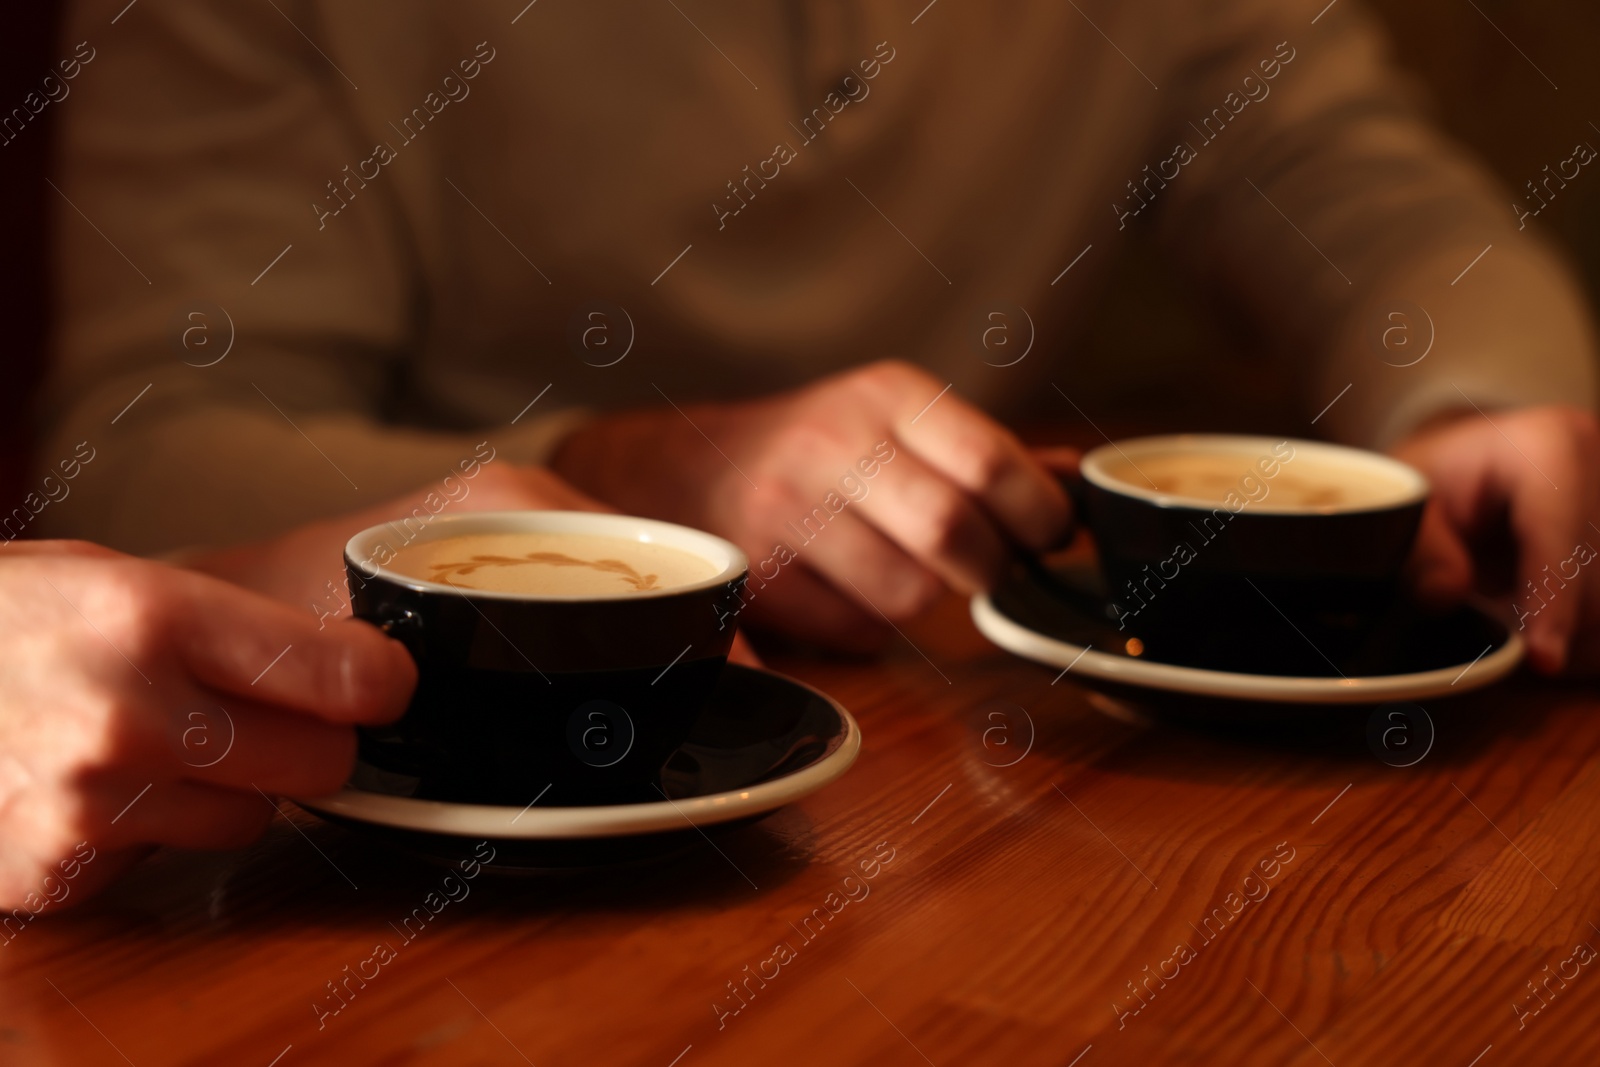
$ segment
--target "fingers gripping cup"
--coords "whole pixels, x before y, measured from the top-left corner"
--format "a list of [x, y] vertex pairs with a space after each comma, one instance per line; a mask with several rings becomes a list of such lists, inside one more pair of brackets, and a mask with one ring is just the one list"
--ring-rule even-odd
[[418, 665], [419, 685], [403, 718], [391, 725], [360, 730], [360, 759], [367, 767], [404, 782], [414, 796], [471, 803], [564, 806], [658, 800], [657, 781], [663, 762], [686, 738], [696, 715], [715, 686], [737, 628], [724, 604], [743, 587], [748, 565], [744, 553], [728, 541], [696, 530], [648, 519], [587, 512], [500, 512], [436, 518], [419, 531], [393, 523], [367, 529], [346, 543], [345, 562], [355, 616], [376, 624], [404, 643]]

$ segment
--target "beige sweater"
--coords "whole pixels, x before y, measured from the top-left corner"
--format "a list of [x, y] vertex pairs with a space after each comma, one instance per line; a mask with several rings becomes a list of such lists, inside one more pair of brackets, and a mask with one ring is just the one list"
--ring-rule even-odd
[[510, 460], [539, 461], [586, 410], [759, 395], [878, 357], [910, 358], [1000, 416], [1079, 373], [1064, 342], [1094, 311], [1097, 279], [1133, 230], [1147, 229], [1205, 292], [1245, 317], [1293, 368], [1305, 432], [1380, 445], [1442, 408], [1594, 400], [1593, 342], [1580, 295], [1531, 228], [1519, 232], [1511, 198], [1409, 111], [1372, 26], [1350, 0], [1321, 13], [1322, 0], [1085, 0], [1005, 11], [951, 0], [577, 3], [572, 0], [272, 0], [86, 0], [74, 6], [63, 48], [85, 41], [97, 52], [62, 103], [57, 340], [41, 462], [51, 468], [84, 440], [97, 451], [70, 500], [38, 516], [37, 532], [90, 536], [137, 552], [250, 539], [434, 482], [485, 439]]

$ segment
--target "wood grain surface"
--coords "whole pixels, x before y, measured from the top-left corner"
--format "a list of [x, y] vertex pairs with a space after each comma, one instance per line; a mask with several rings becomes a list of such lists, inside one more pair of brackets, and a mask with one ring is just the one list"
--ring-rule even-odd
[[[1437, 741], [1416, 766], [1389, 767], [1367, 747], [1365, 711], [1310, 725], [1194, 728], [1109, 717], [1068, 676], [1012, 658], [982, 640], [954, 598], [907, 633], [885, 662], [846, 663], [775, 657], [772, 665], [833, 693], [857, 714], [866, 740], [858, 764], [841, 782], [797, 805], [668, 860], [628, 869], [477, 878], [409, 942], [396, 929], [449, 872], [374, 851], [356, 837], [296, 811], [250, 850], [223, 854], [160, 853], [90, 904], [45, 914], [0, 947], [0, 1062], [7, 1064], [634, 1064], [685, 1067], [719, 1064], [1361, 1064], [1520, 1065], [1596, 1063], [1600, 929], [1600, 703], [1592, 689], [1516, 680], [1478, 695], [1428, 705]], [[335, 1000], [329, 989], [359, 965], [378, 975]]]

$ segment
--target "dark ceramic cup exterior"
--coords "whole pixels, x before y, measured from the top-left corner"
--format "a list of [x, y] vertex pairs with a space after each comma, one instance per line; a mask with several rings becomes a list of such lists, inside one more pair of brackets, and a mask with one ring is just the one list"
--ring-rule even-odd
[[[741, 592], [748, 570], [746, 555], [730, 542], [693, 529], [653, 520], [597, 513], [528, 511], [467, 514], [434, 519], [418, 532], [392, 522], [352, 537], [344, 553], [354, 613], [403, 642], [418, 665], [419, 685], [403, 718], [391, 725], [360, 730], [360, 759], [418, 797], [483, 804], [569, 806], [659, 800], [658, 776], [663, 763], [689, 734], [692, 723], [716, 684], [736, 631], [736, 618], [725, 606]], [[696, 583], [654, 591], [576, 596], [541, 596], [470, 590], [399, 574], [387, 566], [405, 546], [457, 536], [521, 532], [575, 533], [659, 543], [691, 553], [714, 565], [715, 576]]]
[[[1094, 538], [1111, 599], [1110, 614], [1121, 628], [1152, 651], [1199, 667], [1260, 673], [1325, 675], [1361, 647], [1401, 593], [1400, 573], [1414, 542], [1430, 487], [1419, 472], [1395, 460], [1367, 451], [1313, 441], [1228, 435], [1174, 435], [1126, 440], [1096, 448], [1084, 456], [1078, 496], [1084, 520]], [[1143, 457], [1189, 451], [1239, 457], [1239, 482], [1222, 504], [1164, 494], [1121, 477]], [[1381, 488], [1375, 501], [1353, 506], [1297, 507], [1272, 499], [1273, 479], [1299, 462], [1301, 471], [1337, 469], [1342, 476]]]

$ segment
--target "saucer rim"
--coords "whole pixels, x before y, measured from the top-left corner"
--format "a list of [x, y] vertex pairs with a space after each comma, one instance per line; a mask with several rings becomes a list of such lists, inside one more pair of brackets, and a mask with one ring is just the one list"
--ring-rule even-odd
[[1313, 705], [1365, 704], [1427, 698], [1446, 693], [1464, 693], [1488, 686], [1510, 674], [1523, 660], [1526, 646], [1520, 634], [1508, 628], [1505, 644], [1468, 663], [1408, 674], [1330, 678], [1317, 677], [1261, 675], [1128, 659], [1048, 636], [1023, 625], [997, 608], [988, 594], [973, 596], [970, 608], [975, 625], [984, 636], [1004, 650], [1044, 664], [1076, 671], [1095, 679], [1186, 695]]
[[810, 685], [776, 671], [730, 663], [727, 668], [758, 673], [770, 681], [798, 687], [826, 702], [839, 717], [842, 736], [837, 748], [816, 761], [787, 774], [744, 788], [684, 799], [628, 804], [538, 808], [459, 803], [374, 793], [347, 785], [337, 793], [314, 798], [288, 798], [307, 812], [411, 831], [468, 838], [511, 840], [572, 840], [630, 836], [702, 827], [767, 813], [810, 795], [843, 776], [859, 755], [862, 735], [857, 721], [836, 699]]

